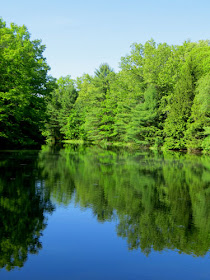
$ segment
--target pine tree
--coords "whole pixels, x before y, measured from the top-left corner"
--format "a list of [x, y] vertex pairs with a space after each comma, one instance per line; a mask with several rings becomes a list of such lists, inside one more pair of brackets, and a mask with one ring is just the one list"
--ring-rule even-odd
[[169, 149], [185, 149], [186, 145], [185, 132], [188, 119], [190, 117], [191, 109], [194, 97], [194, 78], [192, 72], [192, 68], [190, 63], [186, 63], [183, 67], [181, 71], [180, 78], [176, 86], [174, 94], [172, 98], [172, 102], [170, 105], [169, 113], [165, 122], [164, 130], [165, 136], [165, 141], [164, 146]]
[[210, 74], [207, 74], [200, 79], [197, 84], [198, 85], [196, 89], [196, 94], [192, 108], [192, 111], [191, 116], [188, 123], [188, 128], [186, 132], [187, 144], [188, 149], [201, 149], [210, 150]]
[[158, 96], [157, 91], [154, 85], [150, 85], [144, 94], [144, 98], [143, 102], [138, 104], [132, 111], [131, 122], [128, 128], [128, 139], [142, 145], [152, 145], [159, 140], [158, 134], [159, 128], [158, 130], [157, 123], [158, 112], [157, 110], [158, 100]]
[[58, 79], [57, 84], [57, 88], [53, 91], [50, 99], [47, 106], [48, 122], [46, 125], [45, 131], [42, 133], [49, 139], [47, 140], [59, 141], [63, 139], [65, 134], [67, 122], [68, 122], [68, 118], [70, 114], [74, 104], [77, 98], [77, 91], [75, 87], [75, 83], [70, 76], [65, 76], [67, 77], [62, 77]]

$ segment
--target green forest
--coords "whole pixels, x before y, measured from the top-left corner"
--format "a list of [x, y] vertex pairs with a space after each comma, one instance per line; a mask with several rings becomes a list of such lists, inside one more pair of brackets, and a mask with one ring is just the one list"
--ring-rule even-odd
[[157, 43], [152, 39], [143, 44], [139, 43], [133, 43], [129, 53], [123, 57], [119, 63], [121, 69], [117, 73], [106, 63], [102, 63], [93, 75], [86, 74], [74, 80], [69, 76], [61, 77], [57, 80], [48, 74], [50, 68], [43, 54], [45, 47], [40, 40], [32, 40], [29, 32], [25, 26], [18, 26], [12, 23], [9, 28], [4, 21], [0, 19], [0, 147], [13, 146], [32, 146], [45, 142], [60, 142], [66, 140], [81, 140], [90, 142], [107, 144], [118, 143], [138, 145], [144, 147], [191, 151], [198, 150], [210, 152], [210, 41], [204, 40], [197, 42], [186, 41], [181, 45], [169, 45], [165, 43]]

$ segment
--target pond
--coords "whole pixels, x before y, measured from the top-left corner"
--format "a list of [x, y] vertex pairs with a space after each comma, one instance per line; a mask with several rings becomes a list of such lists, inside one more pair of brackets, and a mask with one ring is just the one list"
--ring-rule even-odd
[[96, 146], [87, 147], [83, 146], [69, 145], [64, 148], [49, 147], [45, 146], [39, 151], [0, 151], [0, 280], [47, 279], [122, 279], [130, 280], [135, 279], [197, 279], [210, 279], [210, 156], [192, 155], [174, 152], [160, 153], [149, 151], [110, 148], [106, 150]]

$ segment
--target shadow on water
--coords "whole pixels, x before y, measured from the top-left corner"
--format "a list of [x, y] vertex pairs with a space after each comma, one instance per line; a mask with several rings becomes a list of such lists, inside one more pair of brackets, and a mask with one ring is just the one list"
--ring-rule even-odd
[[150, 254], [151, 250], [160, 251], [169, 249], [196, 256], [203, 256], [208, 252], [210, 245], [210, 163], [209, 157], [179, 153], [157, 153], [149, 151], [133, 151], [118, 148], [105, 150], [95, 146], [90, 147], [70, 145], [61, 150], [44, 146], [40, 152], [26, 153], [2, 153], [0, 160], [0, 267], [12, 268], [16, 266], [22, 267], [29, 253], [38, 253], [42, 246], [39, 240], [46, 225], [46, 214], [54, 212], [52, 201], [58, 205], [68, 206], [72, 201], [82, 208], [91, 208], [94, 215], [99, 222], [116, 220], [116, 235], [126, 239], [130, 250], [139, 249], [146, 255]]

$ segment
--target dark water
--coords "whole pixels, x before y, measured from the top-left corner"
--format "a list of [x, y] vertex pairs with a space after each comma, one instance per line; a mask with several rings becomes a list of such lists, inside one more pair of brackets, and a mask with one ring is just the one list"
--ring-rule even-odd
[[64, 149], [58, 150], [46, 147], [39, 151], [8, 151], [0, 152], [0, 279], [28, 279], [32, 280], [43, 279], [132, 279], [210, 279], [210, 260], [209, 256], [210, 240], [210, 160], [209, 156], [188, 155], [179, 153], [169, 153], [161, 154], [143, 151], [115, 150], [104, 150], [97, 147], [68, 146]]

